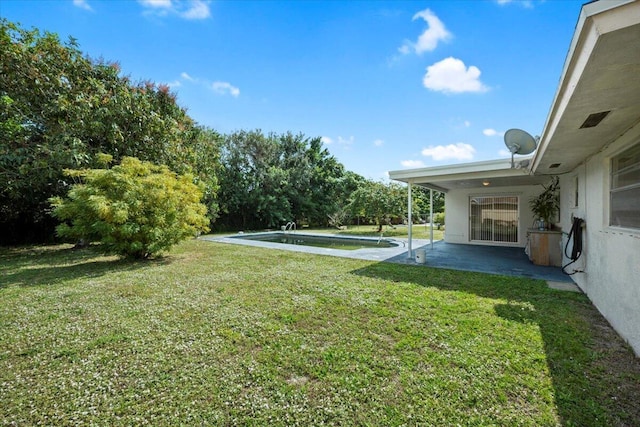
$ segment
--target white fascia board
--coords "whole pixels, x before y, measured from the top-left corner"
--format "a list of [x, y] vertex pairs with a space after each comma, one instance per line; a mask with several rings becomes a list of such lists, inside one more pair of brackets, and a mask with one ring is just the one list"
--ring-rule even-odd
[[[505, 175], [505, 171], [518, 170], [511, 168], [511, 159], [500, 159], [478, 162], [454, 164], [424, 168], [389, 171], [389, 178], [398, 181], [408, 182], [413, 179], [430, 177], [442, 180], [458, 176], [463, 179], [472, 175], [477, 175], [481, 172], [488, 177], [492, 176], [507, 176], [518, 173], [508, 173]], [[520, 157], [515, 161], [519, 162], [523, 160], [531, 159], [531, 157]], [[519, 170], [520, 174], [523, 173]]]

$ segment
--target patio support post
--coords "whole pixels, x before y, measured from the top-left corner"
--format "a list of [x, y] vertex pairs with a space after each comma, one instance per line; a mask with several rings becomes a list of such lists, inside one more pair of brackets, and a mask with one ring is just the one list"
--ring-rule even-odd
[[408, 259], [412, 259], [412, 183], [410, 180], [408, 183]]
[[433, 217], [433, 189], [430, 189], [430, 239], [431, 249], [433, 249], [433, 224], [434, 226]]

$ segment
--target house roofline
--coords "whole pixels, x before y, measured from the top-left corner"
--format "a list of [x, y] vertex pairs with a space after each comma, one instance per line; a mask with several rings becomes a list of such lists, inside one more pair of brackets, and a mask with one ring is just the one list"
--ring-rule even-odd
[[624, 5], [633, 3], [638, 0], [596, 0], [583, 4], [565, 60], [558, 86], [545, 122], [538, 147], [529, 166], [529, 172], [535, 173], [550, 142], [550, 138], [559, 122], [565, 108], [586, 65], [597, 40], [602, 32], [609, 32], [611, 28], [604, 31], [596, 27], [591, 18]]
[[[499, 172], [502, 174], [506, 171], [512, 169], [511, 162], [512, 161], [508, 158], [490, 160], [475, 162], [461, 163], [430, 167], [389, 171], [389, 178], [398, 181], [408, 182], [413, 179], [437, 176], [439, 177], [450, 176], [457, 176], [471, 174]], [[514, 161], [519, 165], [521, 161], [531, 160], [532, 156], [519, 157]]]

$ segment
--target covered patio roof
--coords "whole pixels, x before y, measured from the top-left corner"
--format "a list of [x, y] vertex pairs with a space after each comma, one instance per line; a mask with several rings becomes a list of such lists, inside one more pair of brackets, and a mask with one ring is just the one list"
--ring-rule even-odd
[[469, 163], [465, 163], [426, 168], [389, 171], [389, 177], [394, 180], [413, 184], [439, 191], [446, 192], [453, 189], [461, 189], [512, 186], [517, 185], [532, 185], [546, 183], [549, 178], [545, 176], [535, 176], [530, 174], [526, 166], [530, 163], [531, 157], [520, 157], [515, 160], [515, 168], [511, 168], [511, 159], [503, 159]]

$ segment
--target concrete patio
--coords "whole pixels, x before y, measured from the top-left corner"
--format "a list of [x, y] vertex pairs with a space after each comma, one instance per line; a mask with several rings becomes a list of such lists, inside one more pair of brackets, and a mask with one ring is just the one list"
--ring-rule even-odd
[[[486, 246], [482, 245], [455, 244], [442, 241], [435, 241], [432, 246], [428, 240], [413, 240], [413, 256], [409, 258], [406, 239], [390, 239], [400, 244], [393, 248], [367, 248], [355, 250], [343, 250], [238, 239], [239, 235], [228, 236], [203, 236], [199, 239], [224, 243], [248, 245], [252, 246], [324, 255], [383, 262], [391, 262], [410, 265], [478, 272], [536, 279], [546, 280], [551, 287], [567, 290], [578, 290], [571, 278], [563, 273], [560, 267], [551, 267], [534, 265], [528, 258], [523, 248]], [[415, 251], [423, 248], [426, 252], [426, 263], [420, 264], [415, 261]], [[318, 234], [318, 236], [332, 236], [325, 234]]]
[[424, 249], [426, 253], [426, 264], [417, 264], [414, 258], [409, 259], [406, 252], [385, 261], [421, 265], [438, 268], [444, 268], [467, 271], [473, 271], [511, 276], [526, 277], [564, 283], [573, 283], [569, 276], [563, 273], [560, 267], [534, 265], [525, 253], [523, 248], [505, 247], [447, 243], [443, 241], [436, 241], [432, 246], [428, 244], [419, 246], [414, 249]]

